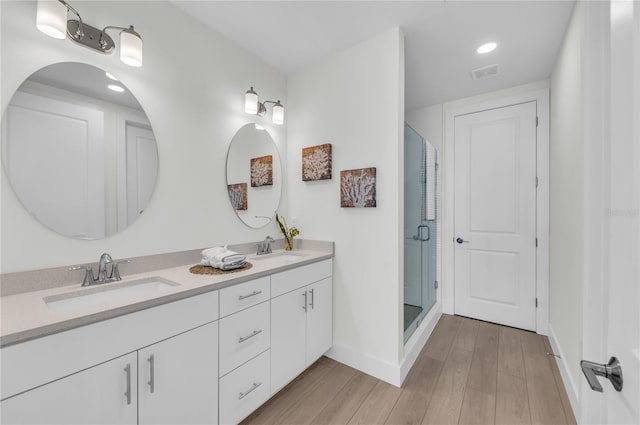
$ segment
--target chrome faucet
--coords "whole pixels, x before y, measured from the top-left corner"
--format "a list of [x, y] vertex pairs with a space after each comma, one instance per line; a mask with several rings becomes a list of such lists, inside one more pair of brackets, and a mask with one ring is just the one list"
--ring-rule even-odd
[[264, 241], [261, 242], [257, 244], [257, 255], [263, 255], [272, 253], [271, 243], [275, 243], [275, 240], [269, 236], [267, 236]]
[[[106, 283], [109, 282], [120, 281], [121, 279], [118, 265], [132, 262], [129, 259], [113, 262], [112, 258], [107, 252], [101, 255], [98, 266], [98, 277], [94, 278], [92, 267], [90, 266], [79, 266], [71, 267], [69, 270], [73, 271], [78, 270], [85, 270], [85, 275], [81, 286], [88, 286]], [[112, 263], [111, 273], [107, 276], [107, 264]]]
[[[97, 281], [100, 283], [103, 283], [107, 281], [107, 274], [106, 265], [110, 263], [112, 263], [112, 257], [107, 253], [103, 253], [100, 258], [99, 262], [98, 273], [98, 277]], [[112, 266], [112, 275], [113, 273], [113, 269], [116, 265]]]

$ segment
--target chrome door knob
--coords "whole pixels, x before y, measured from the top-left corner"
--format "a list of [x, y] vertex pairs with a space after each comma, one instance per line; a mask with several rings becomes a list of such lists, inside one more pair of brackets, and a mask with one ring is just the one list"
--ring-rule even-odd
[[471, 241], [465, 241], [463, 238], [459, 237], [457, 239], [456, 237], [456, 242], [459, 244], [465, 243], [469, 243]]

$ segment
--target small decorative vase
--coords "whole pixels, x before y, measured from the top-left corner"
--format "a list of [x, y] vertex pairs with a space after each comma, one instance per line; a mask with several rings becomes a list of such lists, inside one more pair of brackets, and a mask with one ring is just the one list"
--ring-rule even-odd
[[291, 251], [293, 248], [293, 239], [284, 238], [284, 247], [285, 251]]

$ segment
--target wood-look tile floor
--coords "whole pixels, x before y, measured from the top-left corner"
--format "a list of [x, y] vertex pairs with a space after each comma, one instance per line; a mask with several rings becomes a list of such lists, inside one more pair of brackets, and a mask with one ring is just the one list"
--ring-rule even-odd
[[323, 357], [245, 420], [243, 424], [501, 424], [576, 424], [554, 357], [547, 354], [551, 349], [547, 338], [533, 333], [457, 316], [443, 315], [400, 389], [330, 359]]

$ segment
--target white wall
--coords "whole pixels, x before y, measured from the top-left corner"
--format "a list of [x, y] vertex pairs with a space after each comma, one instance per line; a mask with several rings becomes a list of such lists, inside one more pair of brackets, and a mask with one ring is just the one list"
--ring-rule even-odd
[[[404, 74], [404, 38], [399, 29], [394, 29], [343, 51], [291, 76], [288, 83], [289, 117], [288, 129], [290, 174], [289, 179], [290, 213], [305, 238], [335, 240], [334, 279], [334, 347], [329, 356], [393, 383], [399, 384], [399, 366], [402, 343], [402, 249]], [[377, 208], [340, 208], [340, 170], [377, 167]], [[330, 142], [333, 146], [333, 180], [303, 182], [301, 176], [301, 148]]]
[[[12, 190], [3, 170], [1, 180], [1, 269], [2, 273], [96, 261], [103, 251], [119, 258], [183, 250], [226, 243], [246, 242], [261, 239], [267, 234], [277, 235], [276, 225], [253, 231], [238, 220], [227, 198], [225, 178], [225, 161], [227, 148], [236, 130], [254, 118], [244, 114], [244, 92], [253, 85], [262, 98], [281, 99], [286, 106], [286, 77], [169, 3], [156, 1], [75, 1], [73, 5], [87, 22], [97, 27], [134, 24], [144, 39], [144, 64], [142, 68], [132, 68], [119, 61], [118, 52], [105, 56], [65, 40], [55, 40], [38, 31], [35, 26], [36, 1], [1, 2], [1, 77], [0, 108], [4, 112], [14, 92], [30, 74], [49, 64], [65, 61], [85, 62], [113, 73], [132, 91], [144, 109], [153, 127], [159, 149], [159, 174], [155, 193], [143, 216], [122, 233], [99, 241], [79, 241], [60, 236], [41, 225], [25, 212]], [[269, 123], [269, 115], [259, 119], [273, 136], [282, 157], [286, 158], [286, 127], [277, 127]], [[279, 210], [287, 212], [286, 188]]]
[[409, 125], [432, 144], [441, 153], [443, 140], [443, 104], [438, 104], [406, 112], [405, 120]]
[[573, 380], [577, 382], [582, 379], [579, 366], [581, 351], [582, 322], [581, 318], [583, 266], [583, 227], [584, 159], [584, 154], [582, 129], [583, 125], [582, 109], [583, 105], [582, 78], [582, 5], [578, 2], [566, 33], [565, 40], [552, 75], [551, 93], [550, 142], [550, 326], [560, 348]]

